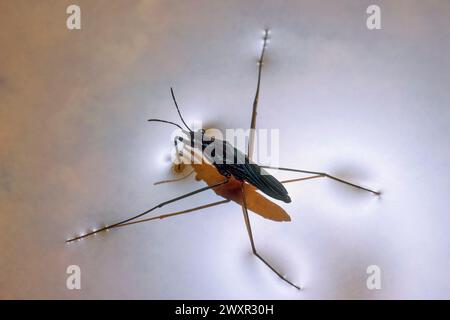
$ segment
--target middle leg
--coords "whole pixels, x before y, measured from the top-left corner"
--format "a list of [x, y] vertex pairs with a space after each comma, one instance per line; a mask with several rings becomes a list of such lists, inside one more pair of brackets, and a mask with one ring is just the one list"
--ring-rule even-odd
[[[370, 189], [336, 177], [324, 172], [311, 171], [288, 168], [277, 167], [265, 166], [261, 166], [262, 168], [269, 169], [273, 169], [278, 170], [295, 172], [315, 175], [314, 178], [325, 177], [336, 181], [341, 183], [346, 184], [355, 188], [369, 192], [380, 197], [381, 193], [380, 191], [375, 191]], [[305, 179], [310, 179], [313, 177], [309, 177], [307, 178], [301, 178], [297, 180], [299, 181], [300, 179], [307, 180]], [[289, 180], [286, 182], [294, 182]], [[298, 179], [293, 179], [296, 180]]]
[[164, 219], [166, 218], [184, 214], [204, 209], [223, 204], [228, 203], [231, 201], [227, 199], [219, 201], [200, 206], [171, 213], [169, 213], [153, 217], [139, 220], [121, 224], [111, 228], [110, 229], [114, 228], [118, 228], [122, 227], [136, 224], [155, 220], [160, 219]]

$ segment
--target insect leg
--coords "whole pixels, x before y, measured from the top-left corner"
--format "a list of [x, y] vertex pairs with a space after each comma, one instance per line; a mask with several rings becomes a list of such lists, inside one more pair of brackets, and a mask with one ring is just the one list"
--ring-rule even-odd
[[273, 267], [257, 252], [253, 237], [250, 221], [247, 208], [245, 195], [244, 184], [243, 182], [241, 186], [243, 200], [242, 205], [243, 213], [246, 226], [250, 241], [252, 249], [253, 254], [258, 258], [269, 268], [279, 277], [284, 281], [299, 290], [301, 290], [301, 288], [293, 283], [287, 279], [279, 272]]
[[247, 154], [248, 158], [251, 159], [253, 154], [254, 144], [254, 131], [256, 127], [257, 106], [258, 106], [260, 88], [262, 69], [265, 51], [267, 45], [269, 30], [265, 29], [264, 31], [263, 44], [260, 57], [258, 61], [258, 74], [256, 91], [253, 103], [252, 115], [251, 119], [250, 132]]
[[200, 206], [184, 210], [166, 214], [161, 215], [154, 217], [139, 220], [121, 224], [111, 228], [109, 229], [122, 227], [126, 226], [145, 222], [160, 219], [162, 219], [187, 213], [188, 213], [200, 210], [219, 205], [227, 203], [231, 201], [231, 200], [226, 199], [226, 200], [219, 201]]
[[295, 182], [307, 180], [318, 178], [322, 178], [324, 176], [320, 175], [314, 175], [310, 176], [301, 178], [292, 179], [280, 181], [282, 184]]
[[154, 185], [157, 185], [167, 183], [175, 182], [183, 180], [187, 178], [192, 175], [195, 171], [196, 170], [191, 170], [190, 172], [183, 176], [179, 178], [172, 179], [159, 181], [155, 182]]
[[260, 166], [263, 168], [270, 169], [274, 169], [278, 170], [296, 172], [310, 174], [316, 175], [318, 177], [324, 177], [329, 178], [338, 182], [366, 191], [370, 192], [378, 196], [381, 195], [381, 192], [372, 190], [345, 180], [336, 177], [324, 172], [320, 172], [304, 170], [277, 167], [265, 166]]
[[141, 217], [149, 213], [158, 208], [160, 208], [166, 205], [188, 197], [199, 193], [205, 191], [209, 190], [224, 184], [228, 183], [228, 178], [222, 182], [215, 184], [211, 186], [204, 187], [180, 196], [174, 198], [161, 203], [146, 211], [132, 217], [102, 228], [98, 230], [90, 232], [86, 234], [67, 240], [65, 242], [70, 242], [81, 239], [106, 230], [113, 228]]

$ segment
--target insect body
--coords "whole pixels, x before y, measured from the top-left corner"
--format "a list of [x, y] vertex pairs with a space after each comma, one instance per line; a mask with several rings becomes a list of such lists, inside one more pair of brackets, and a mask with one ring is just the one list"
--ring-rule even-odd
[[[190, 140], [189, 140], [191, 148], [196, 145], [200, 145], [203, 156], [216, 167], [220, 174], [227, 178], [232, 176], [239, 181], [243, 182], [244, 180], [272, 198], [288, 203], [292, 202], [285, 187], [273, 176], [257, 164], [252, 161], [243, 153], [236, 148], [232, 146], [229, 142], [220, 140], [213, 137], [207, 137], [203, 129], [196, 132], [189, 132]], [[174, 139], [181, 142], [185, 141], [185, 138], [179, 136]], [[200, 143], [195, 143], [198, 138], [202, 139]], [[183, 133], [189, 133], [185, 131]]]
[[[280, 206], [269, 198], [257, 191], [258, 189], [251, 184], [245, 183], [244, 185], [245, 197], [245, 203], [248, 209], [254, 213], [266, 219], [278, 222], [287, 221], [291, 221], [291, 218], [287, 212]], [[213, 189], [216, 194], [221, 197], [234, 202], [243, 207], [242, 182], [231, 176], [228, 183]], [[193, 172], [195, 172], [195, 180], [205, 182], [208, 186], [212, 186], [223, 180], [223, 177], [214, 166], [205, 162], [200, 164], [192, 164]]]
[[[184, 151], [188, 150], [188, 156], [199, 157], [203, 160], [199, 163], [190, 163], [196, 174], [196, 179], [205, 181], [208, 185], [201, 188], [158, 204], [151, 208], [139, 214], [95, 231], [69, 239], [67, 242], [78, 240], [102, 231], [151, 220], [166, 218], [222, 204], [231, 201], [235, 201], [241, 205], [245, 223], [253, 254], [259, 259], [272, 271], [283, 280], [295, 288], [301, 288], [288, 280], [265, 259], [257, 251], [253, 236], [248, 210], [252, 211], [274, 221], [291, 221], [290, 216], [279, 206], [256, 191], [260, 191], [269, 197], [290, 204], [291, 200], [286, 189], [282, 184], [317, 178], [328, 178], [333, 180], [376, 195], [380, 195], [380, 193], [336, 177], [324, 172], [298, 169], [261, 166], [252, 161], [252, 157], [254, 137], [254, 130], [256, 126], [256, 117], [263, 60], [269, 33], [265, 30], [261, 55], [259, 61], [257, 86], [253, 106], [247, 154], [243, 153], [226, 141], [207, 135], [204, 129], [192, 131], [183, 119], [172, 89], [171, 93], [179, 116], [187, 131], [178, 124], [170, 121], [158, 119], [150, 119], [149, 122], [161, 122], [173, 125], [179, 128], [183, 134], [176, 137], [174, 141], [178, 157], [186, 157]], [[208, 190], [212, 190], [226, 199], [220, 201], [190, 209], [140, 220], [138, 219], [152, 212], [169, 204]], [[310, 176], [284, 181], [279, 181], [264, 169], [273, 169], [307, 174]], [[184, 146], [183, 150], [179, 150], [179, 146], [182, 141]]]

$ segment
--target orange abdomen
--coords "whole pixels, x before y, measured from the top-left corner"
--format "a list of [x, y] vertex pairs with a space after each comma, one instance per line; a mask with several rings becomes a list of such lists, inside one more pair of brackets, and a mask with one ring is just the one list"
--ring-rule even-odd
[[[285, 210], [259, 193], [255, 187], [245, 182], [244, 186], [246, 202], [246, 205], [249, 210], [267, 219], [275, 221], [290, 221], [291, 219]], [[220, 174], [214, 166], [203, 162], [202, 164], [191, 164], [196, 174], [195, 178], [198, 181], [202, 180], [211, 186], [225, 180], [225, 177]], [[230, 181], [226, 184], [213, 189], [216, 194], [224, 198], [235, 202], [241, 205], [243, 200], [241, 190], [241, 184], [243, 183], [230, 176]]]

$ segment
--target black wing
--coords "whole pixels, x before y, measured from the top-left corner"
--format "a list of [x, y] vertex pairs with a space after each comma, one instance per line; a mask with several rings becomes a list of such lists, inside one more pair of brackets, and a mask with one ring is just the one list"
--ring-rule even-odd
[[208, 160], [214, 164], [221, 173], [227, 173], [232, 174], [236, 179], [246, 181], [267, 195], [273, 198], [289, 203], [291, 200], [286, 189], [284, 187], [278, 180], [254, 162], [250, 161], [246, 155], [226, 141], [216, 139], [215, 141], [215, 151], [213, 155], [204, 154]]
[[243, 164], [228, 164], [224, 169], [230, 173], [235, 177], [240, 180], [244, 180], [251, 184], [264, 193], [269, 196], [276, 199], [283, 201], [287, 203], [291, 202], [291, 200], [286, 189], [276, 178], [271, 175], [266, 171], [255, 163], [249, 163]]

